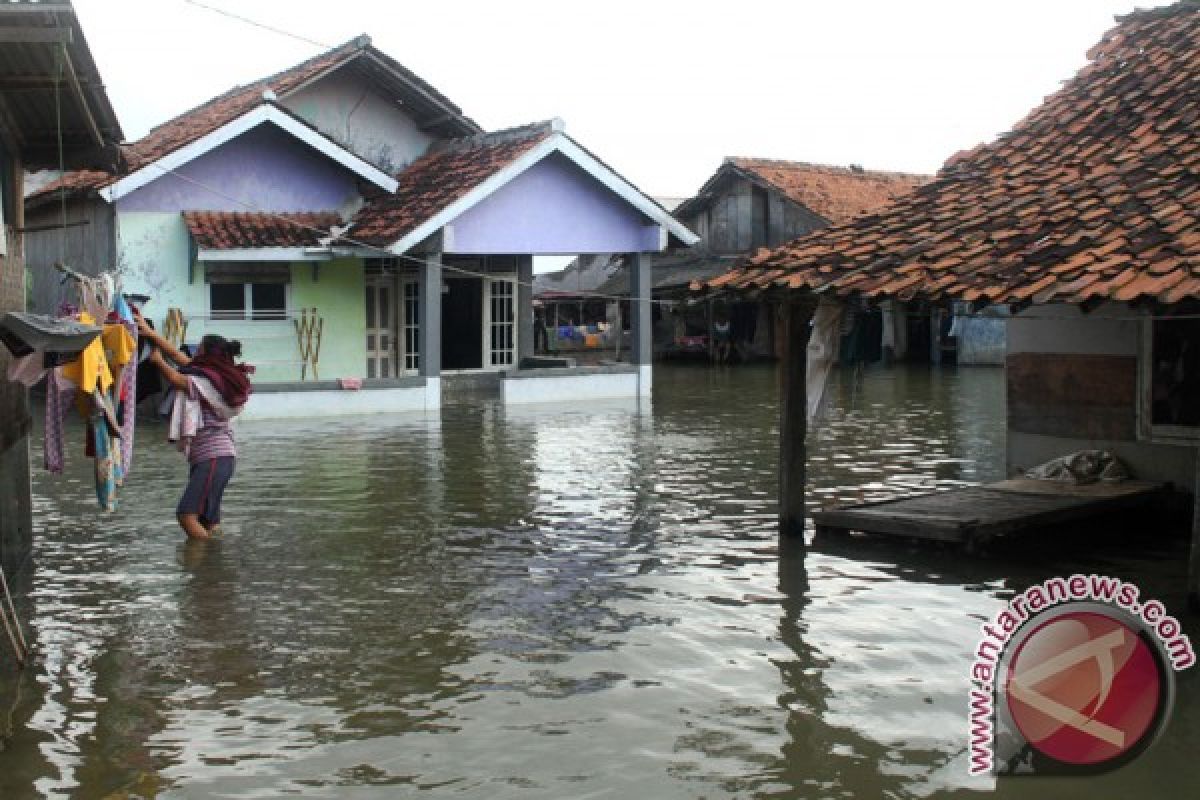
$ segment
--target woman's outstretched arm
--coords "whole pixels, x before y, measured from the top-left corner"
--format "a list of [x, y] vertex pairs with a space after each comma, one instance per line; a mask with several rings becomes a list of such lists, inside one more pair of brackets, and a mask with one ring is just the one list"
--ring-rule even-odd
[[155, 330], [148, 325], [138, 310], [133, 310], [140, 336], [149, 340], [154, 346], [159, 351], [178, 366], [188, 366], [191, 362], [191, 358], [176, 348]]

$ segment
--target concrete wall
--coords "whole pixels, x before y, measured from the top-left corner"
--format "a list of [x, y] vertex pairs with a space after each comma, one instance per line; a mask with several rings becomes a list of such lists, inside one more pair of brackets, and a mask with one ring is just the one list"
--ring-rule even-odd
[[307, 386], [290, 391], [259, 390], [255, 392], [239, 420], [253, 421], [271, 419], [307, 418], [323, 416], [338, 416], [435, 411], [439, 405], [435, 396], [428, 391], [425, 379], [413, 378], [394, 382], [401, 385], [348, 390], [331, 385], [327, 388], [313, 389]]
[[395, 174], [425, 152], [434, 138], [418, 129], [415, 123], [399, 107], [349, 72], [338, 71], [283, 99], [283, 105], [344, 147], [390, 174]]
[[963, 365], [1004, 365], [1007, 350], [1006, 343], [1007, 324], [1004, 319], [996, 318], [968, 317], [958, 321], [957, 352], [957, 363]]
[[[569, 370], [543, 369], [506, 373], [501, 383], [502, 400], [507, 404], [556, 403], [574, 403], [595, 399], [624, 399], [640, 397], [639, 369], [634, 366], [617, 367], [577, 368]], [[649, 366], [644, 369], [649, 375]]]
[[178, 212], [187, 210], [234, 211], [297, 211], [350, 210], [358, 200], [357, 176], [307, 145], [269, 123], [265, 123], [178, 168], [176, 172], [183, 177], [167, 174], [117, 200], [118, 212]]
[[[1143, 325], [1142, 320], [1130, 319], [1135, 313], [1126, 308], [1101, 308], [1085, 316], [1075, 307], [1049, 306], [1033, 308], [1026, 312], [1027, 317], [1016, 316], [1007, 325], [1008, 354], [1063, 354], [1139, 358]], [[1045, 433], [1028, 433], [1012, 429], [1012, 408], [1007, 436], [1007, 463], [1010, 472], [1018, 468], [1027, 468], [1071, 452], [1083, 449], [1109, 449], [1127, 463], [1137, 479], [1169, 481], [1186, 491], [1191, 491], [1196, 467], [1196, 451], [1194, 447], [1152, 442], [1135, 436], [1121, 439], [1053, 435]], [[1136, 421], [1138, 410], [1134, 401], [1126, 412]]]
[[659, 227], [565, 157], [555, 154], [542, 160], [450, 223], [443, 238], [444, 252], [461, 254], [522, 253], [534, 255], [655, 251], [659, 250]]

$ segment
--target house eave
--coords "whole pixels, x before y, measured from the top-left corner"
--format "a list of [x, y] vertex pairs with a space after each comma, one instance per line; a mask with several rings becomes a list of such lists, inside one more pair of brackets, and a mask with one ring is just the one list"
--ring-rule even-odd
[[560, 153], [593, 178], [627, 202], [661, 228], [660, 249], [665, 248], [668, 234], [674, 236], [688, 247], [700, 242], [700, 237], [688, 229], [663, 208], [634, 187], [556, 128], [553, 134], [505, 167], [499, 170], [466, 194], [403, 236], [386, 249], [397, 255], [406, 253], [445, 227], [486, 198], [553, 153]]
[[200, 138], [146, 165], [108, 186], [99, 189], [100, 196], [110, 204], [127, 195], [262, 124], [272, 124], [388, 193], [395, 192], [398, 184], [396, 180], [271, 103], [264, 103]]

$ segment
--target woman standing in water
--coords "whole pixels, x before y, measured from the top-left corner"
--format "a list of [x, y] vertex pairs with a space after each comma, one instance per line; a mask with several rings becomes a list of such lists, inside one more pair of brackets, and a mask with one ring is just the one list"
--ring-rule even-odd
[[251, 391], [249, 376], [255, 368], [234, 361], [241, 356], [241, 344], [216, 335], [204, 335], [195, 356], [190, 357], [181, 352], [150, 327], [138, 313], [137, 319], [140, 335], [155, 346], [149, 359], [176, 393], [171, 416], [169, 439], [177, 442], [190, 463], [189, 480], [177, 508], [177, 520], [189, 539], [209, 539], [220, 521], [223, 493], [234, 471], [237, 455], [231, 425], [232, 419], [243, 409]]

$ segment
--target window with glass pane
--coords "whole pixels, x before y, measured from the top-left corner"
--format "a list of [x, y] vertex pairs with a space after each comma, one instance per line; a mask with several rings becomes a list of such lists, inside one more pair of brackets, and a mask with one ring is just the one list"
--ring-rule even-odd
[[251, 292], [252, 318], [256, 320], [280, 320], [286, 318], [286, 285], [273, 283], [268, 284], [256, 283], [251, 285]]
[[241, 283], [212, 283], [210, 287], [210, 306], [211, 316], [215, 319], [243, 319], [245, 315], [245, 301], [246, 297], [245, 284]]
[[1153, 321], [1150, 383], [1151, 387], [1151, 418], [1153, 426], [1168, 426], [1172, 428], [1195, 428], [1200, 426], [1200, 319], [1161, 319]]

